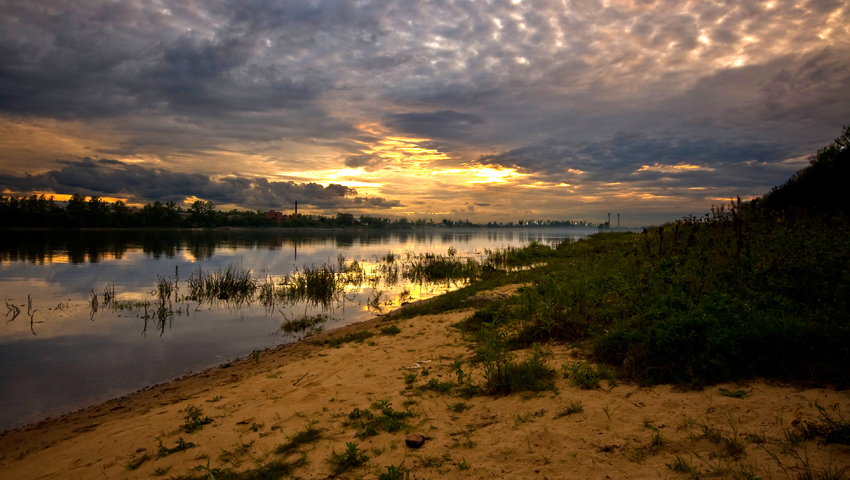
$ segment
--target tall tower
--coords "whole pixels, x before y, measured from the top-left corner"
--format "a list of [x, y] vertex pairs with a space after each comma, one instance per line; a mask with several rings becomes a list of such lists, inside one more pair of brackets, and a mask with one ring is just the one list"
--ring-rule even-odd
[[620, 213], [618, 213], [617, 216], [618, 221], [617, 226], [619, 229], [620, 225]]
[[295, 204], [295, 215], [297, 218], [298, 203], [296, 199]]
[[611, 213], [608, 213], [608, 221], [607, 223], [610, 228], [611, 218]]

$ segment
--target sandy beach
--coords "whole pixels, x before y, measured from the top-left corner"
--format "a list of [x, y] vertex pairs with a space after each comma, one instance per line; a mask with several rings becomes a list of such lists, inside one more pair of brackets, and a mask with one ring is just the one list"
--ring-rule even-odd
[[[840, 472], [850, 465], [850, 446], [794, 438], [794, 420], [815, 422], [820, 418], [817, 405], [850, 416], [850, 393], [756, 379], [744, 384], [723, 384], [685, 391], [668, 386], [642, 387], [624, 382], [612, 386], [603, 381], [599, 389], [582, 390], [558, 373], [554, 391], [497, 396], [462, 396], [458, 386], [444, 393], [426, 387], [431, 380], [458, 382], [452, 364], [459, 359], [473, 382], [481, 382], [481, 368], [471, 363], [472, 347], [452, 325], [474, 313], [471, 309], [401, 320], [381, 316], [368, 322], [317, 334], [299, 343], [274, 349], [98, 405], [0, 435], [0, 479], [139, 479], [202, 476], [219, 467], [243, 472], [275, 460], [293, 463], [292, 478], [325, 478], [334, 476], [330, 456], [344, 452], [351, 441], [368, 459], [363, 465], [335, 475], [339, 478], [377, 478], [391, 466], [403, 465], [412, 478], [514, 478], [518, 479], [607, 478], [811, 478], [807, 473]], [[355, 409], [379, 412], [381, 399], [397, 412], [407, 409], [414, 415], [405, 419], [406, 427], [391, 433], [379, 428], [375, 435], [358, 438]], [[282, 454], [274, 450], [308, 427], [320, 431], [320, 437]], [[553, 368], [581, 360], [581, 352], [554, 345], [548, 363]], [[375, 335], [360, 342], [333, 343], [346, 334], [368, 331]], [[212, 420], [190, 434], [185, 426], [192, 411], [198, 420]], [[420, 449], [406, 447], [408, 434], [420, 434], [427, 439]], [[746, 392], [742, 399], [723, 395], [720, 389]], [[381, 334], [381, 329], [395, 324], [399, 334]]]

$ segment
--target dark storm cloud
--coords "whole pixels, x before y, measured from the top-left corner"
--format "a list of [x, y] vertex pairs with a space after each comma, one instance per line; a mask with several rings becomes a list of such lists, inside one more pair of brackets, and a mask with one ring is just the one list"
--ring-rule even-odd
[[445, 139], [454, 139], [468, 136], [473, 126], [485, 123], [484, 119], [476, 115], [449, 110], [443, 110], [434, 112], [391, 114], [386, 116], [385, 124], [398, 131], [428, 138]]
[[[619, 133], [608, 138], [595, 141], [576, 142], [549, 140], [499, 154], [481, 157], [479, 161], [485, 164], [516, 168], [537, 178], [555, 182], [587, 183], [592, 182], [646, 182], [667, 178], [692, 186], [719, 187], [742, 183], [742, 171], [751, 170], [748, 164], [773, 165], [799, 154], [789, 145], [740, 140], [728, 141], [705, 139], [654, 137], [639, 133]], [[788, 176], [788, 168], [774, 168], [777, 181]], [[764, 167], [762, 172], [772, 168]]]
[[21, 176], [0, 174], [0, 188], [13, 192], [46, 191], [56, 193], [127, 197], [130, 202], [171, 201], [180, 202], [187, 198], [196, 197], [219, 204], [236, 204], [251, 208], [276, 208], [298, 201], [303, 204], [326, 208], [345, 208], [364, 205], [377, 208], [388, 208], [402, 205], [398, 200], [388, 200], [378, 197], [359, 197], [354, 189], [336, 184], [324, 186], [314, 183], [277, 182], [261, 178], [229, 177], [214, 179], [199, 173], [184, 173], [129, 164], [113, 160], [100, 160], [85, 159], [77, 161], [62, 161], [62, 168], [35, 175], [26, 174]]

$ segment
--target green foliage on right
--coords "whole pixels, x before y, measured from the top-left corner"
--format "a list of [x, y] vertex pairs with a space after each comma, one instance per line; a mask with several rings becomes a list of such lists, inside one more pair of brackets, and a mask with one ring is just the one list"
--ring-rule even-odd
[[[850, 222], [846, 203], [808, 209], [806, 201], [790, 202], [784, 211], [765, 207], [782, 187], [761, 200], [712, 207], [711, 213], [644, 230], [643, 234], [601, 233], [581, 241], [542, 248], [535, 244], [525, 253], [512, 252], [510, 257], [531, 264], [545, 261], [547, 265], [523, 272], [529, 285], [510, 298], [484, 307], [458, 328], [475, 336], [490, 390], [510, 391], [504, 381], [508, 368], [508, 350], [553, 341], [584, 345], [597, 363], [615, 367], [619, 375], [644, 383], [678, 383], [701, 384], [755, 376], [804, 379], [850, 385], [850, 268]], [[822, 163], [846, 185], [850, 129], [845, 129], [843, 136], [817, 154], [807, 172], [816, 171]], [[799, 176], [817, 184], [826, 176], [802, 172]]]

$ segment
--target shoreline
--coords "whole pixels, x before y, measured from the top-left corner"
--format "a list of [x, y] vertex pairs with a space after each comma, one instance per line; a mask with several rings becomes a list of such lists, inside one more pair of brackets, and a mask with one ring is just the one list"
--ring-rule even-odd
[[[261, 351], [258, 359], [248, 356], [229, 362], [230, 368], [212, 367], [80, 410], [0, 433], [0, 472], [6, 478], [149, 478], [153, 476], [195, 478], [200, 467], [245, 471], [276, 460], [293, 462], [302, 455], [307, 463], [294, 470], [299, 477], [324, 478], [332, 473], [327, 459], [355, 441], [370, 459], [366, 464], [342, 475], [346, 478], [375, 478], [378, 472], [403, 463], [413, 478], [562, 478], [567, 470], [573, 478], [632, 478], [683, 477], [671, 468], [680, 459], [704, 474], [706, 469], [724, 468], [721, 479], [750, 468], [764, 478], [792, 478], [805, 469], [841, 468], [850, 464], [850, 446], [803, 439], [796, 447], [785, 440], [794, 419], [817, 421], [817, 405], [836, 405], [846, 414], [850, 409], [850, 393], [757, 379], [741, 384], [725, 383], [683, 392], [669, 385], [650, 387], [624, 384], [583, 391], [558, 375], [556, 392], [464, 397], [457, 388], [444, 393], [428, 388], [429, 381], [455, 382], [454, 362], [459, 360], [473, 382], [481, 382], [480, 367], [471, 364], [470, 344], [451, 325], [471, 315], [474, 308], [399, 320], [390, 314], [313, 335], [307, 339]], [[345, 423], [354, 409], [364, 410], [380, 399], [388, 399], [397, 412], [409, 408], [414, 414], [406, 429], [357, 438], [357, 427]], [[310, 425], [321, 431], [321, 438], [289, 454], [275, 454], [273, 450]], [[181, 430], [189, 406], [200, 408], [213, 421], [193, 434]], [[555, 344], [548, 366], [554, 368], [583, 359], [581, 351]], [[196, 446], [156, 458], [158, 441], [169, 448], [182, 439]], [[404, 446], [406, 430], [426, 436], [426, 444], [417, 451]], [[375, 334], [361, 343], [345, 342], [333, 348], [331, 341], [363, 332]], [[747, 391], [743, 399], [722, 396], [718, 388]], [[380, 328], [396, 324], [400, 332], [394, 335], [382, 334]], [[575, 401], [582, 405], [582, 412], [562, 414]], [[418, 376], [408, 385], [405, 377], [414, 373]], [[134, 470], [127, 467], [147, 456]], [[733, 440], [742, 451], [729, 450]]]

